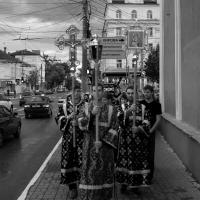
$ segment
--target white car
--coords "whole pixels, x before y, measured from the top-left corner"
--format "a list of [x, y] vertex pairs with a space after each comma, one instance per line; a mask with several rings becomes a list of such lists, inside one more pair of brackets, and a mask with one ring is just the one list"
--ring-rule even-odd
[[58, 108], [63, 106], [63, 104], [64, 104], [72, 98], [71, 95], [73, 94], [69, 93], [67, 95], [59, 98], [58, 101]]
[[11, 111], [13, 111], [13, 105], [10, 99], [6, 97], [2, 94], [0, 94], [0, 105], [4, 105], [6, 107]]
[[65, 102], [66, 104], [66, 98], [62, 97], [63, 98], [59, 98], [58, 101], [58, 107], [62, 107]]

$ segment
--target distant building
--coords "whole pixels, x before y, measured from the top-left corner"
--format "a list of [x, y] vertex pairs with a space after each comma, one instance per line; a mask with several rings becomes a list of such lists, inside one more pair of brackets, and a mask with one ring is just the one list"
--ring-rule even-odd
[[[34, 50], [30, 51], [26, 49], [22, 50], [20, 50], [12, 53], [11, 55], [18, 59], [31, 65], [32, 66], [31, 68], [27, 67], [26, 66], [22, 67], [23, 72], [23, 76], [26, 78], [29, 74], [30, 71], [35, 70], [39, 71], [38, 72], [39, 77], [38, 78], [38, 85], [43, 87], [43, 86], [45, 82], [45, 63], [43, 59], [40, 54], [40, 50]], [[34, 69], [33, 68], [34, 66]]]
[[[1, 49], [0, 52], [0, 92], [2, 93], [7, 92], [8, 89], [11, 92], [15, 92], [13, 91], [18, 89], [16, 88], [20, 85], [21, 81], [22, 71], [21, 65], [27, 65], [27, 63], [20, 61], [20, 60], [13, 57], [8, 53], [6, 51], [6, 46], [3, 51]], [[17, 92], [19, 92], [20, 88]]]
[[[160, 11], [159, 0], [155, 1], [156, 0], [108, 0], [108, 2], [105, 13], [105, 20], [103, 32], [103, 37], [125, 36], [126, 38], [127, 30], [134, 30], [139, 27], [142, 31], [143, 29], [147, 35], [148, 40], [144, 41], [145, 45], [145, 49], [138, 56], [138, 71], [141, 71], [143, 67], [143, 62], [140, 60], [144, 60], [148, 53], [147, 49], [148, 50], [154, 47], [159, 44], [160, 36]], [[132, 51], [127, 54], [127, 57], [121, 57], [109, 59], [104, 59], [102, 63], [102, 70], [104, 75], [112, 78], [127, 77], [127, 73], [129, 72], [133, 73], [134, 62], [133, 57], [135, 53]], [[113, 48], [113, 52], [115, 51]]]

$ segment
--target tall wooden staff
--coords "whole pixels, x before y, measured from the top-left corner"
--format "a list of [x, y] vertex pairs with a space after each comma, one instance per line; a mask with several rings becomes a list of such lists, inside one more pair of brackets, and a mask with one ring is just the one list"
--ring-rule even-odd
[[[98, 40], [97, 35], [95, 35], [93, 40], [90, 42], [90, 46], [91, 60], [92, 58], [95, 62], [95, 89], [96, 87], [95, 102], [95, 103], [98, 108], [98, 85], [99, 67], [99, 62], [101, 57], [102, 45], [100, 45]], [[99, 139], [99, 114], [96, 114], [95, 119], [95, 139], [96, 153], [98, 153], [101, 145], [101, 141]]]
[[[136, 109], [136, 103], [137, 93], [136, 95], [137, 91], [137, 58], [138, 60], [137, 55], [134, 55], [133, 59], [134, 65], [134, 98], [133, 103]], [[133, 114], [133, 127], [135, 127], [136, 119], [136, 111], [134, 111]]]
[[75, 123], [74, 125], [75, 119], [75, 111], [76, 113], [75, 104], [75, 71], [76, 69], [74, 64], [74, 70], [73, 68], [74, 71], [72, 77], [72, 97], [73, 111], [73, 147], [77, 146], [76, 145], [76, 141], [75, 143], [76, 140], [75, 129]]
[[[143, 28], [138, 25], [137, 26], [137, 22], [134, 30], [129, 30], [128, 33], [128, 49], [133, 50], [135, 50], [136, 53], [137, 54], [138, 50], [144, 48], [144, 32]], [[134, 103], [136, 109], [136, 101], [137, 93], [136, 95], [137, 89], [137, 62], [138, 58], [136, 54], [135, 56], [134, 54], [133, 61], [135, 65], [134, 66], [134, 99], [133, 103]], [[136, 110], [133, 114], [133, 126], [135, 126], [136, 116]]]

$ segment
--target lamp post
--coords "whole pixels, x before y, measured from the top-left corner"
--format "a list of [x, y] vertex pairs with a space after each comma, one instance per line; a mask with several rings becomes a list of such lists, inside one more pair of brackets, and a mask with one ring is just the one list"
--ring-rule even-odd
[[[95, 102], [96, 106], [98, 106], [98, 85], [99, 67], [99, 62], [101, 58], [102, 49], [102, 45], [99, 43], [97, 35], [94, 35], [94, 39], [90, 42], [89, 47], [91, 58], [92, 59], [94, 60], [95, 64], [95, 89], [96, 87]], [[96, 135], [95, 141], [96, 153], [98, 153], [101, 145], [101, 141], [99, 139], [99, 116], [97, 113], [95, 120], [96, 124], [95, 129], [95, 137]]]

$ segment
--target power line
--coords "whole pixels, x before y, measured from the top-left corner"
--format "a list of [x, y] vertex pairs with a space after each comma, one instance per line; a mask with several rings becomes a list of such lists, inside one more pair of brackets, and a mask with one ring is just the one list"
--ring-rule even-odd
[[[6, 5], [10, 4], [14, 5], [12, 4], [17, 5], [57, 5], [60, 3], [56, 2], [49, 3], [45, 2], [44, 3], [38, 2], [30, 2], [32, 3], [28, 2], [24, 3], [26, 2], [15, 2], [11, 1], [13, 2], [0, 2], [0, 4], [6, 4]], [[61, 4], [71, 5], [79, 3], [80, 3], [82, 2], [77, 2], [75, 1], [74, 3], [64, 2]]]

